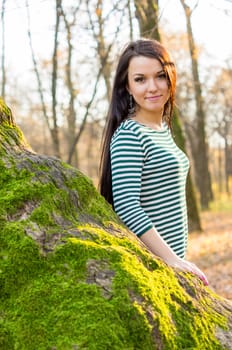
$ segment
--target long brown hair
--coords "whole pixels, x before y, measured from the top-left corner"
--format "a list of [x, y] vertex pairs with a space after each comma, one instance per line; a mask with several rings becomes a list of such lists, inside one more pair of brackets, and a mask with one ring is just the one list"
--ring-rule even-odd
[[118, 64], [116, 70], [112, 91], [112, 94], [104, 130], [103, 137], [102, 150], [100, 164], [100, 175], [99, 184], [100, 192], [109, 203], [113, 205], [112, 190], [111, 166], [110, 153], [110, 145], [112, 136], [122, 121], [128, 118], [129, 98], [129, 94], [127, 90], [128, 82], [128, 69], [130, 61], [133, 57], [142, 56], [156, 59], [160, 62], [167, 77], [168, 84], [169, 86], [170, 96], [164, 107], [163, 119], [167, 124], [170, 129], [173, 112], [176, 86], [176, 71], [175, 66], [171, 59], [170, 55], [164, 46], [159, 42], [155, 40], [145, 39], [141, 39], [127, 44], [119, 58]]

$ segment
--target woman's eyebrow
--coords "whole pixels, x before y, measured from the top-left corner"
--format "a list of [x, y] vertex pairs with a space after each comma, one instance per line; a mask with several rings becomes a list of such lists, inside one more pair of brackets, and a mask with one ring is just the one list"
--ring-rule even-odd
[[133, 75], [145, 76], [144, 75], [144, 73], [133, 73]]
[[[133, 73], [133, 76], [136, 76], [134, 75], [139, 76], [143, 76], [147, 74], [143, 73], [138, 73], [137, 72]], [[158, 74], [166, 72], [162, 69], [163, 70], [161, 70], [157, 72], [154, 73], [157, 74]]]

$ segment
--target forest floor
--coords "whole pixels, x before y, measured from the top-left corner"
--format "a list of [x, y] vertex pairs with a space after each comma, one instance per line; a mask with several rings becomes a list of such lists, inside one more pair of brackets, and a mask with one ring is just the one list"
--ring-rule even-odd
[[209, 283], [209, 287], [222, 297], [232, 300], [232, 211], [221, 212], [209, 211], [201, 213], [201, 219], [203, 230], [202, 232], [194, 232], [189, 235], [189, 239], [187, 259], [195, 263], [207, 276]]

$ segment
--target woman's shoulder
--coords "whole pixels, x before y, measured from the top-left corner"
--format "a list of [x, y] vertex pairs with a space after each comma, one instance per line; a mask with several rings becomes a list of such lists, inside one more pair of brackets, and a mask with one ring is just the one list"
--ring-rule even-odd
[[139, 129], [137, 125], [130, 119], [126, 119], [121, 122], [121, 123], [117, 128], [114, 133], [111, 140], [113, 143], [118, 140], [125, 139], [137, 139], [139, 136]]
[[137, 124], [131, 119], [127, 118], [128, 119], [123, 120], [116, 130], [114, 134], [115, 135], [116, 135], [121, 132], [123, 133], [123, 132], [131, 134], [138, 134], [139, 128]]

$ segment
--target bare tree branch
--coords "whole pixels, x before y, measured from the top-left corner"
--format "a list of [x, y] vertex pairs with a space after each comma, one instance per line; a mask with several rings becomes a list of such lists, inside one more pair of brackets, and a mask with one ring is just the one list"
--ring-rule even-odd
[[[211, 0], [210, 5], [213, 7], [217, 10], [221, 12], [227, 16], [230, 16], [228, 17], [232, 16], [232, 8], [228, 9], [230, 8], [223, 8], [222, 7], [221, 3], [218, 7], [216, 3], [215, 5], [215, 0], [213, 1], [212, 2]], [[224, 0], [225, 7], [226, 7], [226, 3], [229, 2], [227, 3], [232, 4], [232, 0]]]
[[91, 98], [87, 104], [85, 114], [83, 119], [79, 130], [74, 139], [72, 147], [70, 148], [67, 162], [70, 164], [74, 153], [75, 148], [84, 129], [87, 119], [89, 112], [89, 110], [92, 104], [96, 94], [97, 90], [98, 83], [100, 79], [102, 72], [102, 66], [99, 70], [96, 80]]
[[[108, 102], [111, 94], [110, 73], [111, 68], [110, 65], [107, 61], [109, 54], [109, 48], [111, 48], [112, 44], [116, 39], [121, 27], [122, 22], [125, 12], [125, 8], [123, 8], [119, 23], [114, 33], [114, 38], [110, 46], [106, 47], [104, 35], [104, 27], [106, 19], [109, 14], [103, 20], [102, 13], [102, 0], [98, 0], [97, 4], [96, 11], [98, 22], [97, 22], [99, 30], [100, 31], [96, 32], [96, 27], [92, 19], [91, 12], [89, 6], [89, 1], [86, 2], [87, 7], [87, 11], [93, 35], [97, 43], [97, 52], [102, 69], [102, 75], [103, 75], [106, 87], [106, 91]], [[116, 9], [119, 3], [118, 1], [113, 8]], [[112, 11], [108, 12], [111, 13]]]
[[[80, 0], [78, 6], [72, 11], [73, 13], [73, 17], [71, 21], [69, 22], [67, 18], [66, 14], [63, 8], [63, 6], [61, 6], [61, 11], [64, 21], [66, 30], [67, 40], [68, 52], [67, 57], [67, 61], [65, 67], [66, 78], [68, 91], [69, 93], [69, 103], [67, 117], [67, 121], [69, 133], [69, 137], [68, 141], [69, 145], [69, 149], [72, 145], [74, 140], [76, 124], [76, 112], [74, 104], [75, 104], [75, 98], [76, 96], [74, 87], [72, 79], [72, 54], [73, 50], [72, 39], [72, 27], [76, 22], [76, 17], [81, 4], [82, 0]], [[77, 166], [77, 153], [76, 156], [76, 164], [72, 164], [76, 166]]]
[[128, 0], [127, 6], [128, 6], [129, 23], [130, 31], [130, 39], [132, 42], [133, 38], [133, 28], [132, 19], [131, 4], [131, 0]]
[[[110, 45], [108, 47], [101, 65], [98, 72], [95, 83], [93, 91], [91, 98], [88, 103], [86, 107], [86, 109], [84, 117], [82, 121], [82, 123], [78, 132], [75, 137], [73, 144], [70, 150], [67, 162], [70, 163], [71, 163], [72, 158], [76, 145], [77, 144], [84, 129], [87, 119], [89, 112], [89, 110], [94, 100], [95, 96], [97, 92], [97, 88], [100, 78], [101, 77], [105, 62], [107, 61], [109, 54], [113, 45], [114, 41], [112, 41]], [[119, 25], [116, 32], [119, 30], [120, 24]]]
[[29, 8], [28, 0], [25, 0], [25, 2], [27, 10], [27, 32], [29, 40], [29, 44], [31, 52], [32, 59], [35, 73], [38, 85], [38, 90], [41, 102], [43, 115], [46, 123], [50, 132], [51, 132], [51, 127], [49, 122], [49, 118], [47, 112], [46, 106], [43, 93], [42, 83], [41, 81], [37, 63], [35, 56], [35, 55], [32, 42], [30, 19], [30, 15]]

